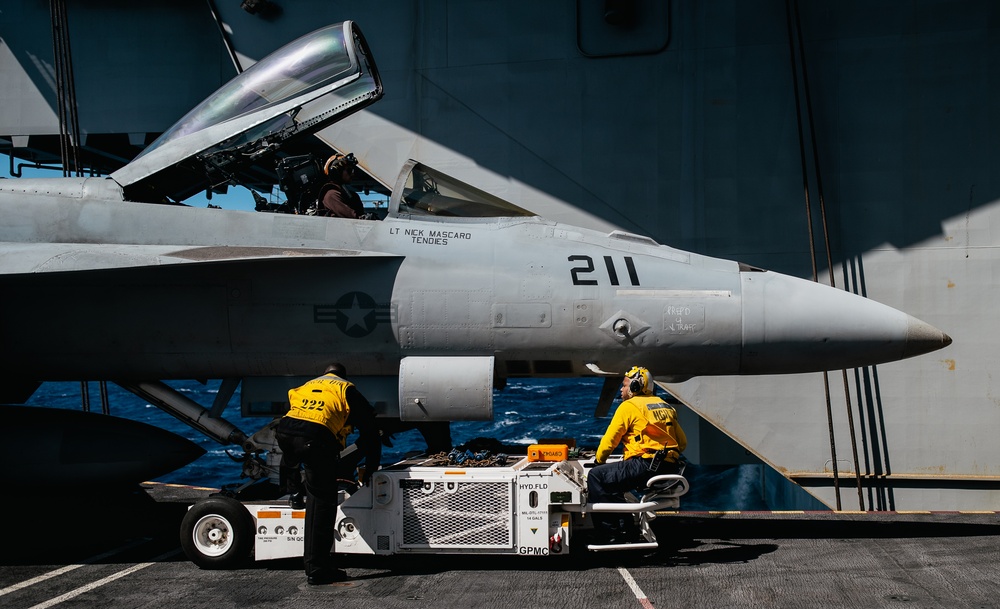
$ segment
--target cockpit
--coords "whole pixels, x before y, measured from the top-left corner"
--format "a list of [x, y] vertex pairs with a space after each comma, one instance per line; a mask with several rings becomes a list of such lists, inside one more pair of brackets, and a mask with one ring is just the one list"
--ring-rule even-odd
[[[332, 151], [313, 134], [337, 121], [374, 103], [384, 94], [378, 71], [361, 31], [352, 21], [321, 28], [284, 46], [228, 82], [172, 126], [135, 159], [110, 176], [123, 187], [127, 201], [177, 203], [197, 193], [232, 184], [247, 186], [254, 194], [258, 211], [325, 215], [316, 198], [332, 178], [323, 164]], [[535, 214], [412, 160], [404, 166], [389, 198], [387, 213], [395, 216], [465, 218], [523, 217]], [[270, 192], [275, 184], [285, 195], [277, 202], [265, 200], [257, 191]]]
[[[389, 200], [388, 215], [399, 217], [484, 218], [515, 217], [530, 217], [536, 214], [416, 161], [411, 159], [403, 166]], [[286, 193], [287, 199], [283, 204], [258, 210], [312, 215], [317, 202], [316, 188], [323, 180], [319, 160], [311, 154], [298, 157], [291, 157], [279, 163], [280, 189]]]
[[454, 218], [474, 218], [535, 216], [535, 214], [415, 161], [411, 160], [404, 166], [390, 200], [390, 212], [400, 216], [430, 216]]

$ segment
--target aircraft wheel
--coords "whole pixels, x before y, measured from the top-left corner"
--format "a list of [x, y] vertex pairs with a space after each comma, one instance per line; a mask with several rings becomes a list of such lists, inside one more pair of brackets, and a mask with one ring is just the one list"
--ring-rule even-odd
[[181, 521], [180, 542], [183, 550], [189, 559], [200, 567], [206, 569], [227, 569], [241, 565], [249, 559], [254, 539], [254, 528], [252, 516], [243, 505], [234, 499], [223, 497], [211, 497], [193, 505]]

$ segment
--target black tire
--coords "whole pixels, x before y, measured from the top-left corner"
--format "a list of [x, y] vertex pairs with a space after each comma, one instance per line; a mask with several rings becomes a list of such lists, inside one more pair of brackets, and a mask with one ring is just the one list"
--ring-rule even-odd
[[187, 557], [194, 563], [204, 569], [229, 569], [244, 565], [249, 559], [254, 541], [254, 528], [253, 519], [247, 509], [239, 502], [233, 499], [224, 497], [211, 497], [194, 504], [183, 518], [180, 529], [180, 544]]

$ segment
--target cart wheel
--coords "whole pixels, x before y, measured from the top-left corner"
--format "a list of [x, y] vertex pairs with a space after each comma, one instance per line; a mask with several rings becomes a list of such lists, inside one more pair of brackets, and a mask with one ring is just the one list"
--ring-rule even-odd
[[183, 550], [189, 559], [200, 567], [206, 569], [224, 569], [237, 567], [248, 560], [253, 546], [254, 534], [253, 520], [247, 509], [236, 500], [224, 497], [211, 497], [193, 505], [181, 521], [180, 542]]

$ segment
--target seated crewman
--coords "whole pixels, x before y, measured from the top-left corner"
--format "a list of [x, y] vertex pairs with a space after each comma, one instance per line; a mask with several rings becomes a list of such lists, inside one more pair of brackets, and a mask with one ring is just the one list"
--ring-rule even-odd
[[[686, 448], [687, 439], [676, 417], [676, 410], [655, 395], [650, 372], [645, 368], [635, 366], [626, 374], [621, 387], [622, 402], [618, 407], [600, 443], [595, 460], [598, 465], [591, 469], [588, 475], [588, 503], [625, 502], [624, 493], [644, 486], [653, 475], [678, 473], [680, 453]], [[638, 534], [631, 514], [592, 512], [593, 521], [600, 543], [624, 543], [637, 541]], [[624, 441], [624, 459], [613, 463], [606, 463], [610, 453]], [[655, 466], [653, 456], [662, 449], [662, 460]]]
[[364, 217], [366, 213], [360, 197], [354, 190], [347, 186], [353, 179], [357, 161], [353, 154], [344, 155], [334, 154], [324, 163], [323, 172], [330, 180], [321, 187], [318, 198], [320, 204], [317, 215], [358, 219]]

